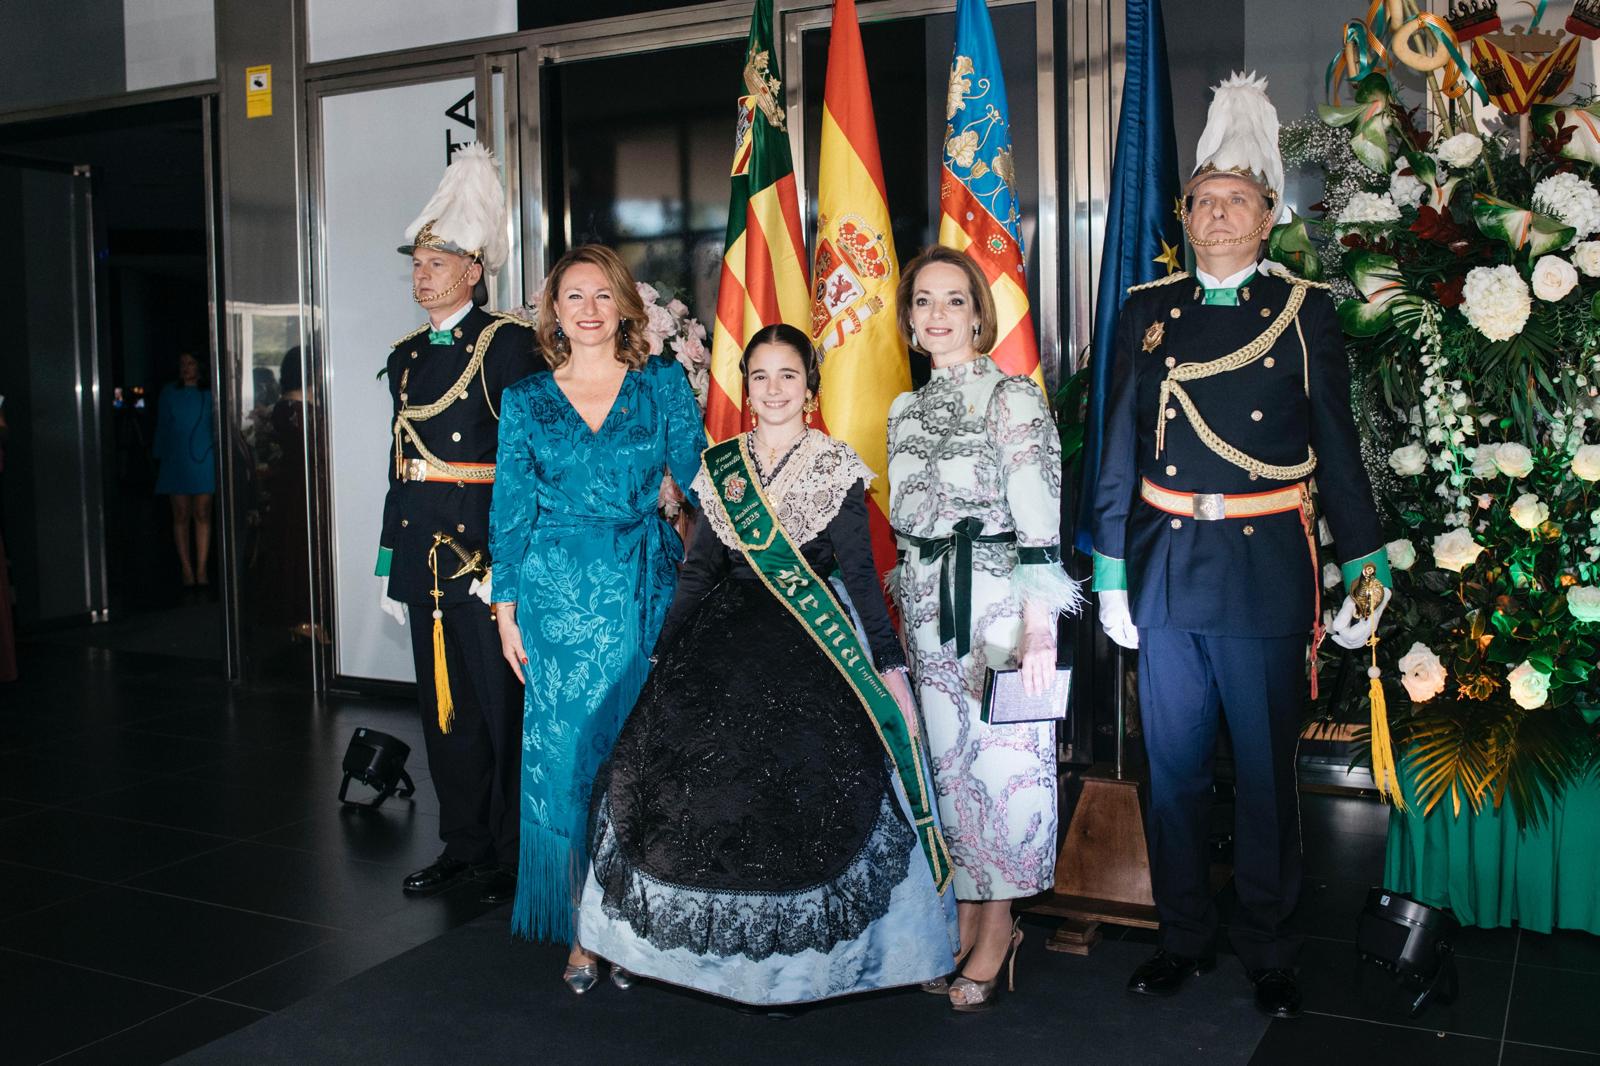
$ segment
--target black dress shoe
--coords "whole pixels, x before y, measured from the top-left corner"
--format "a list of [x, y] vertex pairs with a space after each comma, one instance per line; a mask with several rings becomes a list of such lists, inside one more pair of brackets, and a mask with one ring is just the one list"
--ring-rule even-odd
[[1215, 966], [1215, 954], [1191, 958], [1159, 949], [1136, 970], [1129, 980], [1127, 987], [1130, 993], [1155, 996], [1169, 996], [1176, 993], [1188, 976], [1209, 973]]
[[473, 864], [452, 858], [447, 855], [441, 855], [434, 863], [407, 876], [403, 883], [403, 890], [408, 893], [418, 893], [431, 891], [452, 883], [469, 872]]
[[1269, 968], [1250, 971], [1248, 976], [1255, 988], [1255, 1000], [1259, 1009], [1270, 1017], [1287, 1019], [1297, 1017], [1302, 1011], [1302, 998], [1296, 979], [1290, 970], [1282, 968]]
[[513, 900], [516, 892], [517, 880], [514, 868], [504, 864], [493, 864], [479, 880], [482, 888], [478, 902], [485, 904], [504, 904]]

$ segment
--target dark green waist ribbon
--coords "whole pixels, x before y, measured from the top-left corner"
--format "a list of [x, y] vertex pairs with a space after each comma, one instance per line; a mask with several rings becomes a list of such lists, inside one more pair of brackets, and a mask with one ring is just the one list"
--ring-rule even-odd
[[919, 842], [938, 890], [942, 893], [951, 880], [950, 856], [934, 818], [933, 803], [922, 767], [920, 748], [899, 707], [859, 641], [849, 615], [834, 596], [828, 583], [816, 574], [782, 528], [763, 494], [741, 435], [706, 449], [702, 458], [717, 499], [740, 541], [743, 554], [768, 590], [797, 619], [851, 687], [870, 718], [909, 799]]
[[957, 658], [964, 656], [970, 651], [971, 626], [972, 544], [977, 543], [1012, 543], [1018, 538], [1012, 530], [982, 536], [983, 520], [969, 516], [956, 522], [950, 535], [936, 538], [923, 538], [897, 532], [899, 537], [917, 549], [919, 562], [930, 563], [942, 560], [940, 576], [939, 635], [941, 645], [954, 639]]

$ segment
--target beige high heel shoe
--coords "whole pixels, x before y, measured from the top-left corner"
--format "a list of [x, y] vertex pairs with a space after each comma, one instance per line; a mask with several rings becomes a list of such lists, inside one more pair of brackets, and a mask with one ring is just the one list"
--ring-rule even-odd
[[954, 967], [948, 974], [921, 983], [919, 987], [923, 992], [939, 995], [948, 995], [951, 981], [959, 975], [962, 967], [971, 950], [971, 946], [959, 954], [954, 961]]
[[949, 996], [953, 1010], [960, 1012], [980, 1012], [991, 1008], [1000, 991], [999, 978], [1001, 971], [1007, 974], [1006, 992], [1014, 992], [1014, 972], [1016, 956], [1023, 939], [1023, 931], [1014, 923], [1007, 953], [993, 978], [983, 981], [977, 981], [962, 975], [950, 983]]

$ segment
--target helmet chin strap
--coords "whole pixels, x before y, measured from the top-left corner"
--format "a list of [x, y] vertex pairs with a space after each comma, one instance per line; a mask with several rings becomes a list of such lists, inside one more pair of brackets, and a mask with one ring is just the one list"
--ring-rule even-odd
[[1210, 239], [1203, 239], [1196, 236], [1190, 227], [1191, 217], [1185, 202], [1180, 217], [1184, 231], [1193, 248], [1209, 248], [1241, 245], [1258, 242], [1265, 237], [1271, 226], [1275, 213], [1272, 204], [1260, 223], [1249, 233], [1239, 237]]
[[[472, 263], [470, 261], [456, 281], [448, 288], [432, 299], [439, 300], [447, 298], [460, 288], [470, 270]], [[413, 300], [420, 304], [424, 302], [423, 298], [414, 283], [413, 288]]]

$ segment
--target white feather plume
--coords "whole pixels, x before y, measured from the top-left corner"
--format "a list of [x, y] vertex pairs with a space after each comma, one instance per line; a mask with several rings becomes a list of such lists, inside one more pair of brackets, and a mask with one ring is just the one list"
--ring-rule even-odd
[[1195, 173], [1208, 166], [1221, 170], [1248, 170], [1262, 177], [1281, 204], [1284, 182], [1283, 166], [1278, 144], [1279, 124], [1277, 113], [1267, 94], [1267, 81], [1253, 72], [1248, 75], [1236, 72], [1215, 88], [1204, 130], [1197, 144]]
[[412, 242], [424, 225], [432, 222], [433, 235], [467, 252], [481, 250], [485, 271], [496, 272], [506, 262], [509, 251], [506, 229], [507, 209], [498, 168], [490, 151], [479, 143], [475, 142], [458, 150], [432, 197], [419, 215], [405, 229], [406, 242]]

